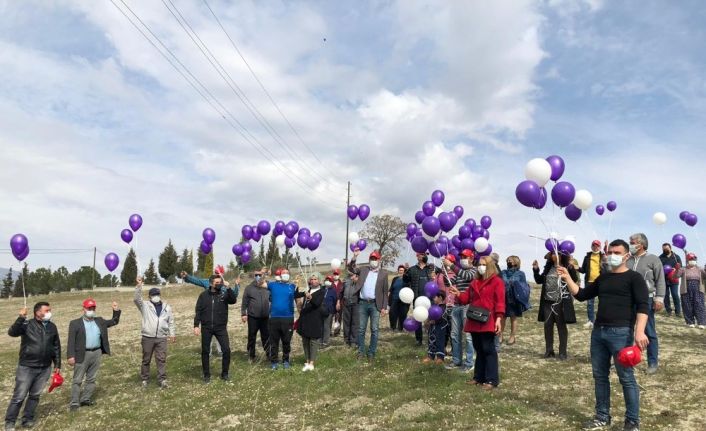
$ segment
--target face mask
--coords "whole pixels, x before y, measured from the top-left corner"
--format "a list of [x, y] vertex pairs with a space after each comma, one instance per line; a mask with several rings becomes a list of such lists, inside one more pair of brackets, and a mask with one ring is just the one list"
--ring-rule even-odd
[[261, 276], [259, 275], [257, 275], [254, 277], [255, 281], [259, 283], [261, 280]]
[[289, 281], [290, 277], [290, 275], [288, 274], [282, 274], [281, 279], [286, 282]]
[[339, 281], [340, 277], [341, 276], [335, 275], [334, 278], [335, 281]]
[[697, 261], [695, 260], [690, 260], [692, 261], [688, 261], [688, 265], [691, 266], [695, 266], [697, 265]]
[[630, 254], [635, 255], [638, 253], [638, 246], [636, 245], [631, 245], [630, 244], [629, 249]]
[[465, 269], [470, 267], [470, 260], [468, 259], [461, 259], [460, 262], [461, 267]]
[[478, 273], [481, 275], [485, 275], [487, 267], [486, 265], [479, 265], [477, 269], [478, 269]]
[[616, 255], [612, 254], [610, 255], [609, 255], [607, 260], [609, 265], [614, 268], [621, 266], [623, 257], [623, 255]]
[[92, 318], [96, 316], [95, 310], [86, 310], [85, 312], [85, 316], [89, 318]]
[[161, 297], [157, 295], [158, 296], [155, 296], [151, 297], [151, 302], [157, 304], [161, 302]]
[[329, 287], [333, 284], [329, 281], [325, 281], [324, 285], [327, 287]]
[[370, 267], [374, 269], [377, 269], [379, 265], [379, 262], [376, 260], [371, 260], [369, 263]]
[[52, 313], [50, 312], [46, 312], [48, 313], [45, 313], [42, 319], [45, 322], [51, 321], [50, 320], [52, 316]]
[[665, 249], [663, 249], [663, 253], [667, 255], [669, 254], [669, 250]]
[[275, 281], [280, 281], [282, 279], [281, 276], [275, 276]]
[[597, 254], [601, 251], [599, 250], [592, 250], [592, 252], [591, 250], [592, 254]]

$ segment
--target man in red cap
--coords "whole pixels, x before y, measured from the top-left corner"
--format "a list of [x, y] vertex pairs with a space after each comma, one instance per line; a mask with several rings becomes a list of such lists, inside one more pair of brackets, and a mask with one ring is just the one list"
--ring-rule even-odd
[[[409, 286], [414, 292], [415, 301], [418, 296], [425, 296], [424, 287], [427, 282], [434, 279], [435, 269], [433, 265], [428, 264], [428, 256], [424, 253], [417, 253], [416, 256], [417, 260], [417, 264], [407, 269], [403, 278], [404, 285]], [[423, 332], [421, 326], [415, 331], [416, 342], [417, 346], [422, 346], [423, 336]]]
[[[607, 255], [607, 262], [612, 272], [602, 274], [588, 287], [581, 289], [574, 281], [566, 268], [559, 266], [556, 273], [566, 282], [569, 291], [577, 300], [582, 301], [595, 297], [599, 298], [598, 312], [592, 332], [590, 349], [596, 400], [594, 418], [584, 424], [583, 430], [607, 429], [611, 424], [610, 407], [610, 383], [609, 376], [612, 359], [624, 348], [634, 344], [644, 351], [650, 342], [646, 334], [649, 309], [649, 297], [647, 284], [642, 274], [628, 268], [626, 263], [630, 254], [630, 246], [623, 240], [618, 239], [610, 243]], [[627, 368], [616, 361], [615, 366], [624, 394], [626, 409], [623, 431], [634, 431], [639, 429], [639, 389], [632, 368]]]
[[[388, 313], [388, 292], [389, 288], [388, 277], [388, 271], [380, 268], [381, 253], [375, 249], [369, 256], [369, 266], [360, 269], [358, 280], [353, 290], [353, 294], [359, 297], [358, 311], [359, 315], [358, 342], [358, 360], [367, 357], [369, 363], [373, 362], [376, 354], [378, 337], [380, 316]], [[360, 253], [360, 249], [356, 249], [353, 254], [353, 258], [347, 267], [351, 272], [357, 269], [356, 260]], [[370, 321], [371, 331], [370, 345], [366, 351], [365, 338], [368, 321]]]
[[[586, 255], [583, 260], [582, 266], [577, 270], [584, 275], [584, 279], [585, 287], [590, 287], [600, 275], [609, 271], [609, 270], [605, 262], [605, 255], [601, 249], [601, 242], [598, 240], [594, 240], [591, 245], [591, 249]], [[588, 322], [583, 326], [586, 328], [592, 328], [595, 320], [594, 303], [594, 298], [587, 300], [587, 312]]]
[[[70, 406], [71, 411], [77, 411], [80, 406], [91, 406], [96, 403], [91, 399], [96, 387], [96, 379], [100, 366], [102, 354], [110, 354], [110, 348], [108, 336], [108, 328], [118, 325], [121, 313], [116, 301], [112, 302], [112, 318], [108, 320], [96, 316], [96, 301], [90, 298], [83, 301], [83, 316], [70, 322], [69, 327], [67, 352], [68, 364], [75, 367], [73, 376]], [[86, 379], [83, 392], [81, 392], [81, 386]]]

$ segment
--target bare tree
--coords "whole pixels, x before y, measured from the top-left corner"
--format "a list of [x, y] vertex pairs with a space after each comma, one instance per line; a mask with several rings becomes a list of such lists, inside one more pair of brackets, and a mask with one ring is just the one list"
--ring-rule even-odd
[[360, 237], [372, 242], [376, 245], [382, 256], [381, 261], [382, 265], [393, 265], [397, 257], [399, 257], [401, 249], [406, 232], [406, 225], [399, 217], [388, 215], [377, 215], [372, 217], [366, 222], [364, 228], [359, 232]]

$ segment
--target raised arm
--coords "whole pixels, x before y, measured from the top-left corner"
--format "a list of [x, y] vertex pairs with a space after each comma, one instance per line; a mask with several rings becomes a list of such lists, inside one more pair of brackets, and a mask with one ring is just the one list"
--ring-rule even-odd
[[210, 285], [209, 280], [207, 279], [203, 279], [195, 277], [191, 275], [186, 274], [183, 278], [184, 282], [199, 286], [205, 289], [209, 289]]
[[143, 299], [142, 294], [142, 290], [143, 284], [142, 277], [138, 277], [134, 294], [134, 296], [133, 300], [139, 311], [142, 313]]

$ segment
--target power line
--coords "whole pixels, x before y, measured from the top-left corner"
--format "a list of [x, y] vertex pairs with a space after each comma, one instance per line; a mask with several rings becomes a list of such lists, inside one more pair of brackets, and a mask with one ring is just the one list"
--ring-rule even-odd
[[[114, 0], [109, 0], [115, 7], [131, 24], [187, 82], [211, 107], [219, 116], [225, 120], [228, 125], [240, 134], [244, 140], [284, 174], [288, 176], [293, 175], [293, 179], [297, 181], [304, 191], [309, 192], [319, 193], [316, 189], [302, 179], [293, 171], [287, 173], [288, 169], [277, 160], [274, 154], [257, 140], [248, 130], [203, 84], [178, 58], [160, 39], [123, 0], [119, 0], [125, 7], [135, 18], [152, 36], [174, 59], [183, 69], [181, 69], [155, 43]], [[331, 205], [331, 202], [327, 202], [318, 195], [313, 194], [311, 195], [326, 205]], [[246, 134], [246, 133], [251, 134], [252, 140]], [[232, 121], [228, 117], [224, 114], [228, 114]], [[237, 128], [234, 122], [239, 126]]]
[[[209, 10], [223, 32], [229, 40], [231, 44], [263, 91], [278, 112], [301, 143], [322, 166], [327, 166], [319, 158], [313, 150], [306, 144], [292, 124], [280, 108], [279, 106], [261, 81], [253, 69], [247, 61], [235, 42], [231, 37], [222, 24], [220, 20], [206, 0], [203, 0], [203, 2]], [[336, 173], [326, 167], [330, 174], [335, 177]]]
[[[199, 50], [247, 109], [280, 147], [293, 159], [299, 162], [302, 169], [307, 167], [306, 161], [294, 150], [278, 132], [250, 99], [245, 92], [235, 81], [225, 68], [190, 24], [172, 0], [162, 0], [162, 2], [183, 30], [189, 37]], [[337, 186], [328, 179], [317, 172], [312, 165], [311, 172], [321, 180], [335, 189]], [[170, 8], [166, 1], [172, 6]]]

